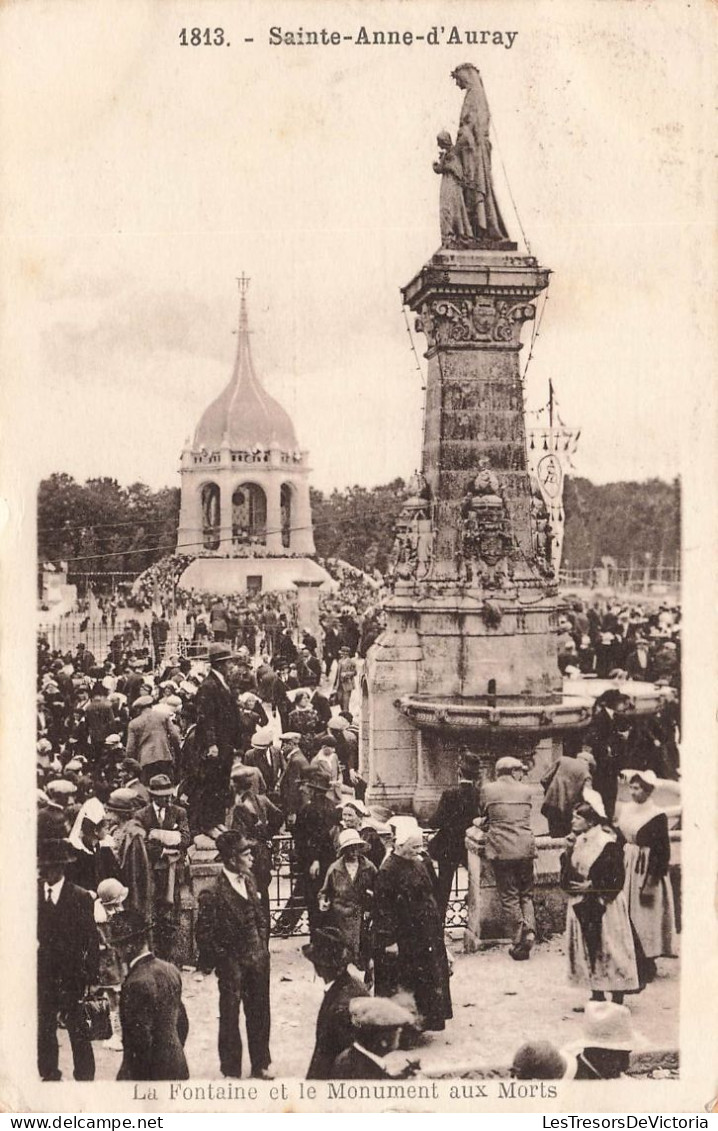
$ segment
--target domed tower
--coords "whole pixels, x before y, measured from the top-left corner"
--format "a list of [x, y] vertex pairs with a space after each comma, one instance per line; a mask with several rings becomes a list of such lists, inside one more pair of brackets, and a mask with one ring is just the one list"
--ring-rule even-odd
[[181, 501], [177, 553], [197, 555], [179, 582], [184, 587], [229, 592], [294, 588], [296, 584], [323, 584], [329, 576], [309, 559], [315, 552], [310, 505], [307, 452], [300, 449], [292, 421], [280, 404], [266, 392], [255, 371], [251, 353], [246, 301], [247, 277], [240, 278], [240, 306], [236, 358], [230, 382], [202, 415], [191, 442], [181, 454]]

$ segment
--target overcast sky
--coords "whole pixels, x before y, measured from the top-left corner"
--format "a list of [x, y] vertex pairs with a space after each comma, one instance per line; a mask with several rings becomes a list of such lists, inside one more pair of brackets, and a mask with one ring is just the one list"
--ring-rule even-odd
[[[15, 270], [5, 281], [6, 396], [12, 397], [18, 468], [38, 478], [56, 470], [161, 486], [176, 484], [179, 450], [232, 372], [238, 299], [235, 276], [247, 272], [255, 365], [267, 388], [291, 412], [301, 445], [310, 450], [315, 486], [373, 485], [411, 472], [419, 461], [422, 391], [398, 291], [438, 247], [438, 178], [432, 171], [438, 130], [456, 130], [462, 95], [450, 79], [451, 68], [470, 60], [482, 70], [496, 131], [495, 182], [511, 234], [522, 242], [512, 197], [533, 253], [554, 272], [527, 382], [528, 404], [541, 405], [552, 377], [565, 423], [583, 428], [575, 471], [596, 481], [678, 475], [701, 427], [701, 306], [713, 301], [696, 277], [711, 203], [699, 174], [709, 139], [698, 108], [706, 96], [711, 42], [699, 11], [682, 4], [555, 3], [333, 4], [122, 4], [69, 5], [57, 0], [51, 5], [18, 5], [3, 12], [7, 61], [0, 85], [6, 149], [3, 182], [6, 260]], [[271, 47], [267, 41], [270, 23], [284, 28], [401, 29], [424, 35], [432, 27], [518, 31], [513, 46]], [[223, 25], [231, 47], [180, 47], [177, 34], [202, 14], [202, 24]], [[62, 36], [70, 11], [74, 35]]]

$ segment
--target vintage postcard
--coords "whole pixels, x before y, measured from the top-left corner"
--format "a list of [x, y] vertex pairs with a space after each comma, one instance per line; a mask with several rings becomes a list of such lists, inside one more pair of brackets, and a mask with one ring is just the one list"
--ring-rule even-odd
[[2, 495], [2, 798], [0, 1108], [13, 1113], [328, 1112], [661, 1113], [664, 1126], [704, 1127], [718, 1092], [716, 1049], [715, 462], [715, 7], [707, 2], [632, 3], [627, 0], [203, 1], [24, 0], [0, 9]]

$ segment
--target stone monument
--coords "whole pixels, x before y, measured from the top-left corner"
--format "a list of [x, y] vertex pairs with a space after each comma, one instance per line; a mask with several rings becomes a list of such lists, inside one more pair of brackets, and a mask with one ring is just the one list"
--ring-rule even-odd
[[519, 366], [522, 328], [535, 317], [534, 301], [548, 285], [549, 271], [510, 240], [498, 205], [492, 178], [488, 104], [479, 72], [470, 63], [457, 68], [452, 77], [465, 94], [455, 143], [446, 131], [438, 136], [442, 155], [433, 168], [441, 175], [440, 204], [441, 247], [401, 292], [426, 340], [428, 366], [421, 470], [414, 477], [397, 526], [386, 628], [367, 658], [362, 705], [362, 769], [369, 781], [369, 799], [428, 819], [444, 787], [455, 784], [460, 750], [467, 747], [479, 757], [484, 778], [492, 778], [495, 759], [506, 752], [525, 757], [535, 781], [560, 750], [564, 732], [587, 724], [591, 701], [563, 694], [556, 640], [560, 603], [550, 542], [538, 528], [527, 463], [522, 381]]

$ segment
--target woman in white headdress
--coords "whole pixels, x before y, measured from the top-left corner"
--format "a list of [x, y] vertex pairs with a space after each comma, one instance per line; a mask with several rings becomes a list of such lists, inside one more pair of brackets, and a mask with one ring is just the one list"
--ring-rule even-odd
[[112, 841], [107, 830], [105, 808], [98, 798], [93, 796], [87, 799], [80, 808], [68, 839], [76, 854], [73, 862], [68, 866], [67, 875], [71, 882], [93, 893], [97, 892], [98, 885], [104, 878], [119, 878], [119, 871], [112, 847]]
[[658, 807], [653, 798], [658, 779], [652, 770], [627, 771], [631, 800], [620, 805], [617, 824], [626, 841], [624, 849], [625, 881], [624, 890], [627, 901], [629, 914], [647, 961], [647, 976], [650, 981], [656, 974], [656, 957], [675, 955], [675, 920], [673, 896], [668, 874], [670, 859], [670, 845], [667, 813]]
[[561, 882], [569, 897], [566, 928], [566, 945], [570, 980], [590, 987], [592, 1000], [604, 1000], [607, 993], [614, 1002], [622, 1003], [624, 994], [639, 991], [642, 987], [634, 939], [623, 889], [624, 877], [623, 850], [617, 833], [607, 820], [602, 798], [594, 789], [585, 788], [582, 801], [575, 807], [572, 822], [573, 841], [561, 859]]

